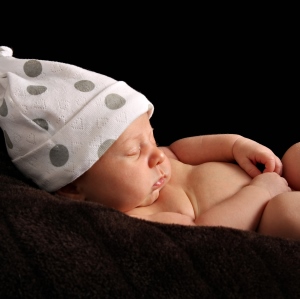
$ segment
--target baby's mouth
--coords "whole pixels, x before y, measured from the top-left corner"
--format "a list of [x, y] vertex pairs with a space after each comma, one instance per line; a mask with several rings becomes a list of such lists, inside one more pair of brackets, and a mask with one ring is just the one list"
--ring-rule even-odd
[[153, 185], [155, 188], [159, 188], [164, 185], [165, 181], [165, 176], [163, 176]]

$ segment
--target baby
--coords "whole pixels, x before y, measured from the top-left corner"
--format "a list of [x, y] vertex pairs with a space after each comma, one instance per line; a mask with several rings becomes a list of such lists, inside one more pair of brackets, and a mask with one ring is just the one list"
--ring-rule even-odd
[[[118, 82], [108, 77], [70, 65], [56, 62], [12, 58], [12, 49], [0, 46], [0, 124], [4, 134], [8, 151], [14, 164], [41, 188], [77, 200], [96, 202], [118, 210], [130, 216], [152, 221], [175, 224], [190, 225], [223, 226], [246, 230], [251, 230], [270, 235], [296, 239], [300, 239], [300, 193], [292, 190], [282, 175], [283, 167], [279, 158], [268, 148], [254, 141], [234, 134], [206, 135], [186, 138], [176, 141], [167, 147], [157, 147], [150, 122], [154, 107], [141, 93], [136, 91], [123, 82]], [[289, 164], [295, 153], [292, 146], [282, 159]], [[262, 174], [257, 166], [258, 163], [265, 166]]]
[[[84, 200], [96, 202], [109, 206], [132, 216], [152, 221], [190, 225], [203, 225], [224, 226], [247, 230], [254, 230], [266, 234], [300, 239], [300, 216], [295, 212], [300, 211], [300, 192], [292, 192], [285, 179], [279, 175], [282, 170], [282, 165], [279, 159], [267, 148], [253, 141], [240, 136], [227, 134], [199, 136], [182, 139], [175, 142], [168, 147], [157, 148], [152, 129], [146, 112], [131, 123], [123, 133], [97, 162], [87, 171], [74, 181], [61, 188], [58, 193], [77, 200]], [[261, 174], [256, 165], [256, 161], [265, 165], [265, 172]], [[240, 165], [234, 164], [234, 159]]]

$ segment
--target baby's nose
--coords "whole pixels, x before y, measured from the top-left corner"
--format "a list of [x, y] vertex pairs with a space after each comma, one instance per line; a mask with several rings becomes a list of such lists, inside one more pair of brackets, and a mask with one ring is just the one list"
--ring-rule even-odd
[[154, 147], [150, 157], [149, 160], [149, 164], [150, 168], [155, 167], [157, 165], [161, 164], [165, 159], [165, 155], [163, 151], [159, 148], [158, 147]]

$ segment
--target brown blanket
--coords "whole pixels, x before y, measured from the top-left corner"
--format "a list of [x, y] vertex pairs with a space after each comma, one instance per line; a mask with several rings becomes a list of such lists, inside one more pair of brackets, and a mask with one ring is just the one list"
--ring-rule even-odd
[[254, 233], [219, 227], [190, 227], [153, 223], [128, 217], [117, 211], [95, 204], [72, 201], [60, 198], [38, 189], [21, 175], [10, 162], [3, 145], [3, 136], [1, 132], [0, 174], [0, 298], [138, 298], [300, 298], [300, 242], [264, 236]]

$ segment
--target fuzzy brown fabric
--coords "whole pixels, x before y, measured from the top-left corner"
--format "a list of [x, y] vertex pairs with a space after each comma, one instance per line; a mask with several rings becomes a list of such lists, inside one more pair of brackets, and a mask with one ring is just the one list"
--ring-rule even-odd
[[96, 204], [72, 201], [60, 198], [41, 190], [25, 179], [11, 163], [4, 147], [3, 136], [1, 132], [0, 174], [0, 298], [122, 298], [295, 298], [300, 298], [300, 242], [263, 236], [256, 233], [218, 227], [190, 227], [153, 223], [129, 217], [117, 211]]

